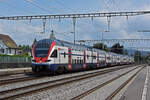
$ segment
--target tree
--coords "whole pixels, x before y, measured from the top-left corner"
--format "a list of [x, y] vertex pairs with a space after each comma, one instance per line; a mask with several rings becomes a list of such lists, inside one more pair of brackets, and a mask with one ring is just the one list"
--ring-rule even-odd
[[23, 55], [30, 55], [31, 53], [32, 48], [28, 45], [19, 45], [19, 47], [23, 52], [22, 56]]
[[97, 43], [93, 45], [93, 48], [95, 48], [103, 50], [108, 52], [109, 50], [110, 49], [106, 47], [108, 46], [102, 43]]
[[140, 62], [142, 59], [142, 55], [140, 51], [136, 51], [134, 54], [135, 63], [136, 62]]
[[118, 53], [119, 54], [123, 54], [124, 53], [123, 48], [124, 50], [124, 46], [122, 46], [118, 43], [114, 44], [111, 48], [111, 52]]
[[128, 51], [126, 50], [125, 49], [123, 54], [128, 55]]

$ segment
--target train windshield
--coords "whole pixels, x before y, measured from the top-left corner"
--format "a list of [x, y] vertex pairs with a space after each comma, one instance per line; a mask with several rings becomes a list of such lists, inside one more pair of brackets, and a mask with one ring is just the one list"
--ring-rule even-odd
[[47, 57], [49, 52], [50, 47], [50, 43], [46, 42], [48, 41], [43, 41], [38, 43], [37, 43], [35, 47], [35, 56], [38, 57]]

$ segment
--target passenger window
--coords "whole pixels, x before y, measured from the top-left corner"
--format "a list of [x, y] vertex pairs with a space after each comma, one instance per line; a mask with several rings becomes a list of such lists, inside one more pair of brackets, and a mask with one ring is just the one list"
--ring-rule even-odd
[[81, 61], [77, 59], [77, 64], [81, 63], [79, 62]]
[[54, 50], [51, 56], [51, 57], [56, 58], [57, 58], [57, 50]]
[[82, 61], [80, 58], [80, 63], [81, 65]]
[[89, 55], [87, 55], [87, 59], [89, 59]]
[[76, 58], [74, 63], [76, 64]]
[[106, 58], [109, 60], [111, 60], [111, 58], [109, 57]]
[[82, 63], [84, 63], [84, 60], [82, 60]]
[[96, 59], [96, 56], [93, 56], [93, 59]]

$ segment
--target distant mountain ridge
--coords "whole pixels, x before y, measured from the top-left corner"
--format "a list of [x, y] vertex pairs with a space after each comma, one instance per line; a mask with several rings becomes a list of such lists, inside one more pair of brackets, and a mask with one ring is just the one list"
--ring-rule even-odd
[[[130, 54], [134, 55], [134, 54], [137, 50], [135, 49], [124, 49], [128, 51], [128, 55], [132, 55]], [[138, 50], [138, 51], [140, 51], [143, 56], [147, 56], [150, 52], [150, 51], [142, 51]]]

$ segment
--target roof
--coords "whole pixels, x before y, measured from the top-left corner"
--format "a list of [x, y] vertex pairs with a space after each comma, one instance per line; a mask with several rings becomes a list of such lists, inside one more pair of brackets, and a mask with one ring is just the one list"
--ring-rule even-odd
[[9, 48], [18, 48], [16, 43], [15, 42], [10, 36], [2, 34], [0, 34], [0, 40], [2, 40], [5, 45]]
[[[100, 53], [104, 53], [102, 54], [107, 53], [105, 51], [90, 47], [90, 46], [75, 44], [75, 45], [72, 43], [66, 41], [55, 39], [44, 39], [37, 41], [37, 44], [35, 45], [38, 45], [42, 43], [46, 43], [50, 46], [53, 41], [57, 42], [56, 43], [56, 45], [69, 47], [70, 48], [78, 50], [85, 50], [96, 51]], [[111, 52], [108, 53], [111, 54], [113, 56], [117, 56], [130, 57], [130, 56], [118, 54]]]
[[72, 49], [79, 50], [89, 50], [92, 51], [90, 50], [100, 52], [102, 53], [105, 53], [105, 51], [104, 51], [90, 47], [88, 46], [76, 44], [75, 45], [72, 43], [66, 41], [55, 39], [43, 39], [38, 41], [37, 40], [37, 45], [41, 44], [42, 43], [48, 43], [46, 44], [51, 45], [51, 44], [54, 40], [56, 43], [56, 45], [68, 47]]

